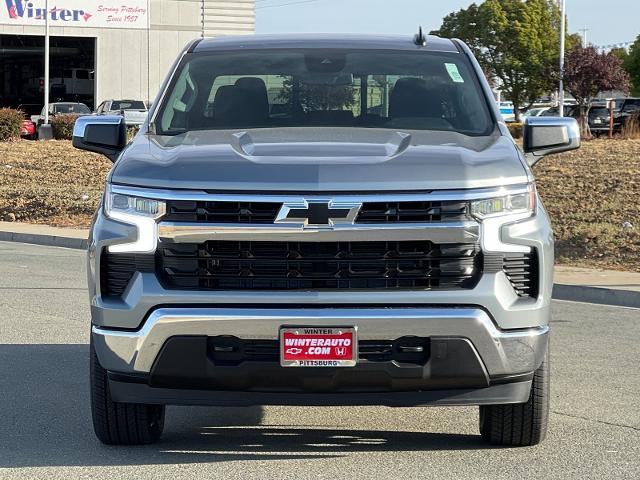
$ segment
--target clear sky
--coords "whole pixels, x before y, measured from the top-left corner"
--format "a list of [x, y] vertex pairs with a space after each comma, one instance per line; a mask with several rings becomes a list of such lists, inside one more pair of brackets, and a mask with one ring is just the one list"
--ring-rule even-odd
[[[474, 2], [467, 0], [256, 0], [257, 15], [256, 26], [257, 33], [325, 32], [332, 33], [414, 33], [420, 23], [426, 31], [438, 28], [443, 17], [452, 11], [467, 7]], [[588, 28], [588, 41], [597, 45], [604, 45], [632, 41], [640, 34], [640, 0], [566, 0], [570, 31], [575, 33], [584, 28]]]

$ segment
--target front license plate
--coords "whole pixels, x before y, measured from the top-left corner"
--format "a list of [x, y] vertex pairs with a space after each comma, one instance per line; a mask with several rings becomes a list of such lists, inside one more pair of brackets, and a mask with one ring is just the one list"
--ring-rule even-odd
[[356, 365], [357, 355], [357, 327], [306, 327], [281, 327], [280, 332], [280, 361], [282, 367], [350, 367]]

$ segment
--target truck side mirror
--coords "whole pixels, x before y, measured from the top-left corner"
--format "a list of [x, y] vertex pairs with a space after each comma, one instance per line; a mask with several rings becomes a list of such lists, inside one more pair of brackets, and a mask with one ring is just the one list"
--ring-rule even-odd
[[579, 148], [581, 143], [579, 127], [576, 119], [563, 117], [531, 117], [526, 119], [523, 131], [523, 146], [526, 158], [529, 165], [533, 165], [542, 158], [547, 155], [555, 154]]
[[72, 143], [74, 147], [81, 149], [106, 155], [113, 163], [127, 144], [127, 131], [125, 121], [123, 116], [113, 115], [111, 116], [84, 116], [77, 119], [74, 126]]

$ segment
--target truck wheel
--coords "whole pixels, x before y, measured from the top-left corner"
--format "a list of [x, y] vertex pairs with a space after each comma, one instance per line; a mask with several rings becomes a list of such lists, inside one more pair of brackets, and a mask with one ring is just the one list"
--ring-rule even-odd
[[550, 395], [549, 372], [549, 354], [548, 349], [545, 359], [539, 368], [534, 373], [529, 400], [522, 404], [511, 404], [480, 406], [480, 432], [483, 439], [489, 443], [502, 446], [531, 446], [540, 443], [546, 436], [549, 412]]
[[110, 445], [129, 445], [150, 444], [156, 442], [161, 436], [164, 425], [165, 405], [152, 405], [114, 402], [111, 398], [106, 370], [100, 365], [92, 341], [90, 348], [90, 380], [92, 417], [95, 434], [102, 443]]

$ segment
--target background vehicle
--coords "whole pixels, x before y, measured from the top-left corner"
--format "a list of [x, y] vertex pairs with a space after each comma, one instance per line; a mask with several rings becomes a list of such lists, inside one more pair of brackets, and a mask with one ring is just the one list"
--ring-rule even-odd
[[142, 100], [106, 100], [99, 105], [95, 113], [99, 115], [110, 115], [119, 114], [124, 116], [125, 122], [128, 126], [138, 126], [144, 123], [147, 117], [148, 110], [145, 104]]
[[544, 439], [549, 410], [548, 343], [553, 267], [553, 237], [549, 219], [537, 194], [530, 167], [542, 156], [579, 147], [578, 126], [574, 119], [532, 118], [523, 127], [524, 153], [518, 149], [501, 119], [485, 76], [465, 43], [420, 35], [415, 37], [263, 36], [196, 40], [186, 47], [140, 132], [129, 144], [122, 116], [84, 116], [74, 123], [73, 145], [118, 159], [108, 177], [103, 204], [94, 217], [88, 251], [91, 316], [91, 393], [94, 428], [99, 440], [109, 444], [150, 443], [160, 438], [167, 404], [238, 405], [384, 405], [391, 406], [480, 405], [480, 433], [487, 442], [500, 445], [533, 445]]
[[[88, 106], [82, 103], [66, 102], [49, 103], [49, 116], [51, 117], [62, 114], [71, 114], [83, 116], [84, 115], [90, 115], [91, 111]], [[45, 110], [44, 106], [37, 120], [37, 125], [44, 123]]]
[[512, 102], [503, 101], [498, 103], [500, 113], [505, 122], [511, 122], [515, 121], [514, 107]]
[[[595, 134], [599, 134], [609, 132], [610, 128], [610, 111], [606, 104], [593, 104], [588, 110], [588, 122], [590, 131]], [[615, 113], [614, 115], [614, 121], [615, 123]], [[616, 126], [614, 123], [614, 131]]]
[[32, 120], [28, 119], [24, 119], [21, 128], [20, 134], [22, 138], [31, 139], [31, 140], [36, 138], [36, 125]]
[[25, 116], [21, 130], [21, 137], [29, 139], [35, 139], [37, 135], [36, 132], [36, 122], [42, 109], [42, 105], [36, 104], [21, 104], [16, 108], [23, 112]]
[[640, 98], [622, 98], [615, 100], [616, 106], [614, 113], [614, 132], [620, 132], [626, 123], [634, 115], [640, 110]]
[[[579, 111], [576, 105], [570, 104], [564, 106], [564, 117], [578, 118], [579, 114]], [[539, 116], [544, 117], [559, 117], [559, 108], [556, 106], [547, 109], [539, 114]]]
[[535, 117], [543, 115], [544, 113], [548, 111], [551, 107], [535, 107], [537, 108], [532, 108], [522, 114], [522, 117], [526, 118], [529, 117]]

